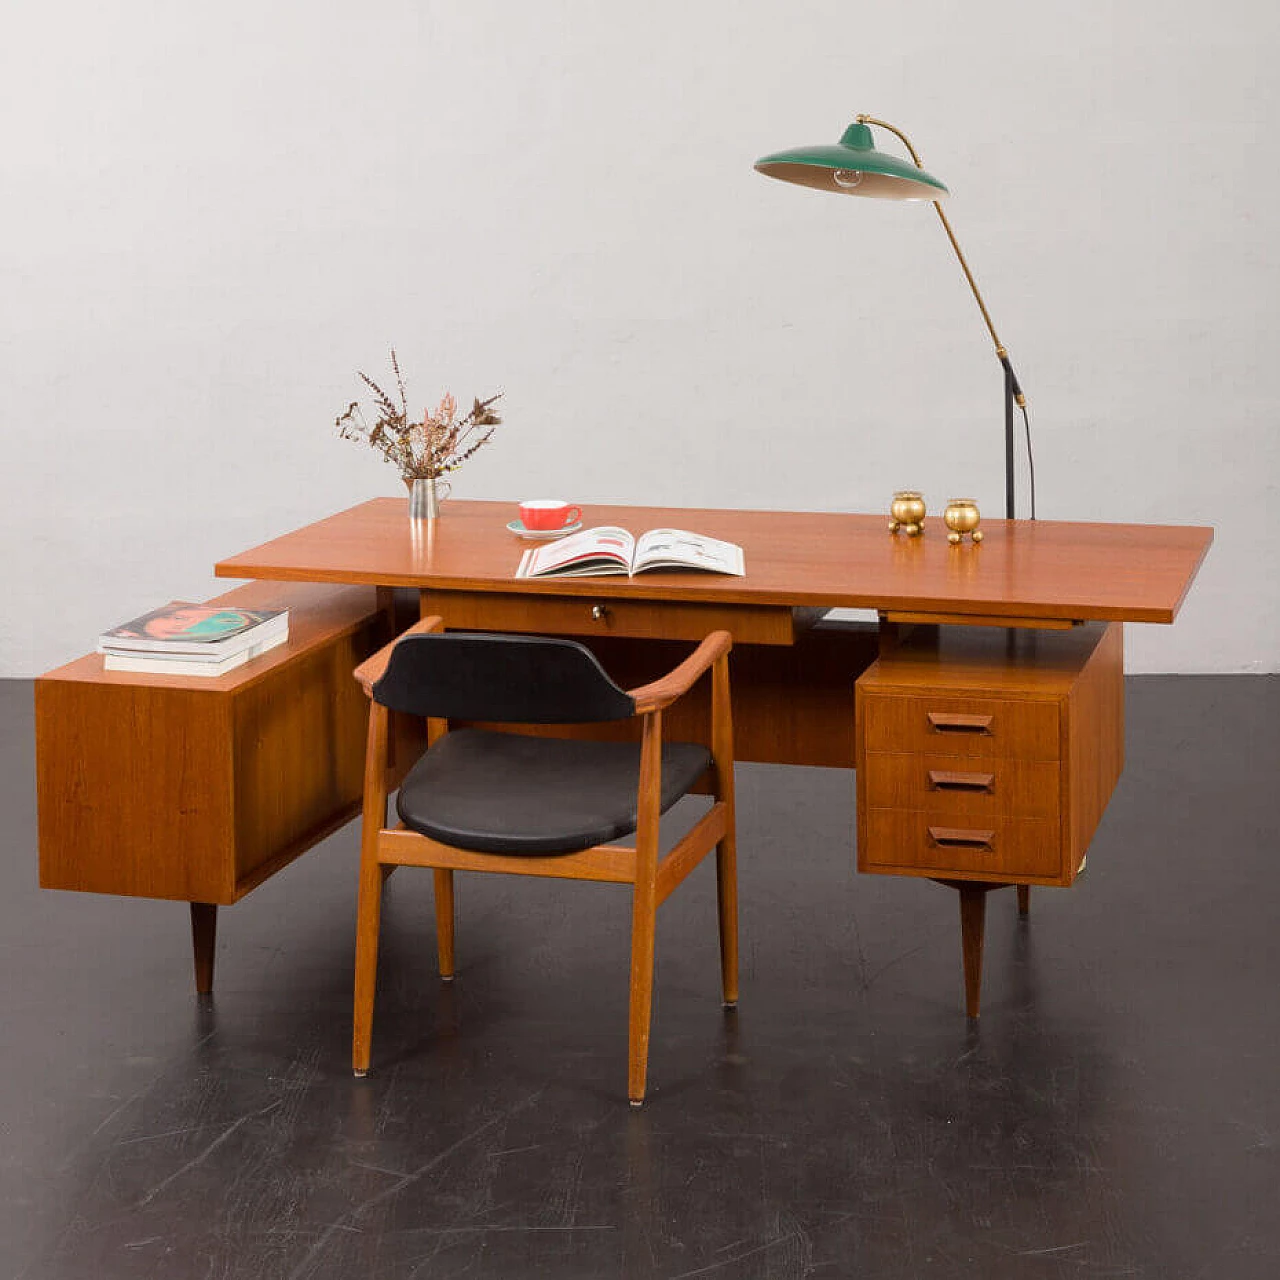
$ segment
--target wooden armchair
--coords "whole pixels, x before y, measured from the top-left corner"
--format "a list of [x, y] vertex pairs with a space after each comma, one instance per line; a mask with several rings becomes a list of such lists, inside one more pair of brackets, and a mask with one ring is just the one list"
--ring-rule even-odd
[[[382, 884], [396, 865], [433, 867], [440, 973], [446, 981], [454, 976], [454, 870], [501, 872], [633, 885], [628, 1094], [633, 1107], [644, 1100], [651, 1017], [656, 909], [714, 846], [716, 850], [723, 1004], [737, 1003], [737, 900], [728, 632], [712, 632], [683, 663], [652, 683], [625, 692], [610, 679], [588, 648], [571, 640], [443, 632], [440, 618], [424, 619], [357, 668], [355, 675], [371, 699], [364, 790], [354, 1001], [353, 1070], [363, 1076], [369, 1068]], [[388, 726], [391, 711], [428, 718], [428, 749], [407, 774], [397, 796], [398, 826], [386, 825]], [[599, 742], [467, 728], [446, 731], [449, 719], [502, 724], [568, 725], [636, 718], [643, 722], [640, 742]], [[663, 742], [662, 712], [710, 670], [712, 683], [711, 743]], [[713, 805], [663, 859], [659, 859], [659, 816], [706, 778]], [[633, 847], [611, 843], [634, 833]]]

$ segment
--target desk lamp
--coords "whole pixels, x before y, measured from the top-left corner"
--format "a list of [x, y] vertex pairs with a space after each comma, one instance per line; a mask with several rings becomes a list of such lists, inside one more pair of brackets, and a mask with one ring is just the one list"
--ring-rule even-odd
[[[766, 156], [755, 162], [755, 169], [768, 177], [839, 194], [911, 201], [931, 200], [982, 314], [1004, 372], [1006, 517], [1014, 519], [1014, 406], [1021, 408], [1027, 428], [1028, 463], [1031, 470], [1031, 516], [1035, 516], [1034, 470], [1030, 451], [1030, 434], [1023, 395], [1005, 348], [1000, 342], [986, 306], [939, 200], [949, 194], [945, 185], [923, 169], [918, 154], [904, 133], [888, 122], [860, 113], [836, 145], [818, 145], [798, 148]], [[869, 124], [887, 129], [904, 143], [913, 164], [875, 149]]]

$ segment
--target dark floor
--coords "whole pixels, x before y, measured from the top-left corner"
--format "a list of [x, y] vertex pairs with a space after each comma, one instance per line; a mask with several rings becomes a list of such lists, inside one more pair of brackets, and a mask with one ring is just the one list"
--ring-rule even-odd
[[743, 998], [736, 1017], [719, 1008], [712, 869], [701, 867], [661, 914], [649, 1103], [636, 1114], [624, 1102], [628, 894], [612, 887], [472, 877], [460, 885], [459, 979], [451, 989], [436, 980], [429, 876], [403, 870], [390, 882], [373, 1074], [356, 1082], [348, 1068], [356, 830], [349, 828], [221, 916], [216, 1000], [203, 1008], [193, 994], [184, 906], [37, 890], [29, 682], [0, 682], [0, 806], [5, 844], [0, 883], [4, 1091], [0, 1099], [0, 1276], [29, 1280], [378, 1277], [1129, 1277], [1270, 1280], [1280, 1273], [1280, 887], [1280, 678], [1150, 677], [1129, 681], [1129, 764], [1075, 889], [1034, 891], [1029, 923], [1018, 922], [1011, 892], [991, 899], [982, 1023], [963, 1017], [955, 895], [924, 881], [853, 875], [851, 773], [744, 766], [740, 771]]

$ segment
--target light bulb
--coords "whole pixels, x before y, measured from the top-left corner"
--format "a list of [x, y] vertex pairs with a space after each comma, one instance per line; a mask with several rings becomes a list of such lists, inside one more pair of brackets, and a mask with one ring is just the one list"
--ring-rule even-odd
[[864, 177], [863, 171], [838, 169], [833, 171], [833, 180], [838, 187], [848, 190], [856, 189], [862, 182]]

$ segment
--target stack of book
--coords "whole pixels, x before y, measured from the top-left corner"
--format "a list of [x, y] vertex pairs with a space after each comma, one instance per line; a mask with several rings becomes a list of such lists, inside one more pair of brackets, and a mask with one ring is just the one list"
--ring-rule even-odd
[[174, 602], [101, 634], [97, 650], [104, 655], [104, 667], [108, 670], [216, 677], [285, 642], [288, 637], [288, 609], [248, 609], [227, 605]]

